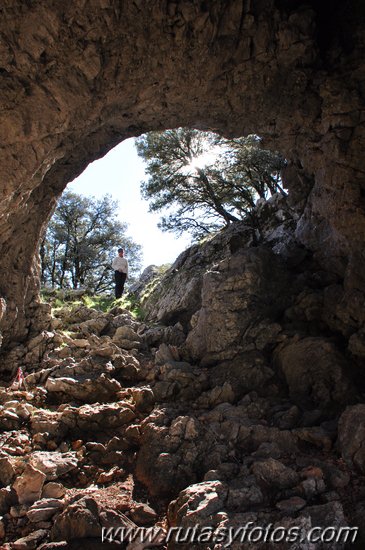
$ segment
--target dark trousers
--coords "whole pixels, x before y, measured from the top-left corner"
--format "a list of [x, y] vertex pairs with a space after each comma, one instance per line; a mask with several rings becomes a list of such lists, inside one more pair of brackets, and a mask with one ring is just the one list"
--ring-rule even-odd
[[115, 271], [115, 295], [116, 299], [120, 298], [122, 296], [127, 275], [124, 273], [117, 271]]

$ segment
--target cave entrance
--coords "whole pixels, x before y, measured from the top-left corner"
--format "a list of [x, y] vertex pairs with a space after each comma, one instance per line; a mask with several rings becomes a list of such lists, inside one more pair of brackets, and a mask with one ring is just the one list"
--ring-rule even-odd
[[136, 140], [128, 139], [119, 144], [102, 158], [90, 164], [76, 179], [69, 183], [59, 202], [41, 242], [41, 282], [44, 289], [83, 288], [92, 294], [99, 294], [113, 288], [110, 266], [118, 248], [123, 246], [130, 265], [127, 287], [135, 282], [142, 270], [150, 266], [168, 267], [189, 245], [214, 236], [216, 232], [234, 222], [244, 221], [256, 229], [254, 211], [258, 201], [264, 201], [276, 193], [287, 196], [282, 187], [281, 172], [286, 163], [281, 155], [264, 149], [257, 135], [231, 139], [212, 133], [189, 128], [178, 128], [143, 135]]

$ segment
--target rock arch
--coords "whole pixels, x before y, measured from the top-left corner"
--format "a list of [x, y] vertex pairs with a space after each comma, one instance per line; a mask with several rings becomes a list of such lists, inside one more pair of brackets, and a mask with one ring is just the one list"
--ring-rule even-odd
[[290, 161], [286, 176], [294, 198], [302, 213], [297, 232], [299, 239], [314, 251], [324, 266], [344, 279], [345, 293], [361, 288], [365, 278], [365, 264], [362, 254], [365, 228], [362, 154], [364, 142], [363, 117], [363, 87], [364, 9], [361, 0], [325, 2], [298, 0], [182, 0], [157, 2], [101, 0], [75, 2], [4, 0], [1, 10], [0, 70], [2, 106], [0, 117], [1, 144], [0, 293], [7, 305], [1, 323], [5, 344], [26, 337], [32, 327], [31, 316], [35, 314], [38, 293], [36, 251], [39, 236], [66, 184], [83, 170], [89, 162], [103, 155], [121, 140], [148, 130], [187, 125], [239, 135], [254, 131], [263, 136], [267, 144], [281, 150]]

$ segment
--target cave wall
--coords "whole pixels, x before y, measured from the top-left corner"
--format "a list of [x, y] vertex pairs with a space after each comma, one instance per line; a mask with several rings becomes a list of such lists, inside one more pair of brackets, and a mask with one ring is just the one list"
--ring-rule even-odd
[[[63, 189], [92, 161], [101, 156], [122, 140], [149, 130], [188, 125], [233, 135], [255, 132], [262, 136], [266, 145], [281, 151], [289, 161], [285, 176], [294, 204], [302, 213], [297, 229], [297, 238], [312, 250], [325, 269], [332, 271], [342, 282], [340, 299], [345, 301], [356, 294], [357, 303], [361, 303], [365, 279], [364, 236], [365, 228], [362, 153], [364, 146], [363, 102], [364, 62], [364, 8], [361, 1], [329, 2], [282, 0], [142, 1], [92, 0], [79, 2], [4, 0], [0, 9], [1, 156], [0, 247], [0, 295], [3, 299], [1, 327], [5, 348], [12, 342], [26, 337], [32, 329], [31, 314], [38, 299], [38, 269], [36, 253], [39, 237]], [[121, 185], [129, 179], [121, 166]], [[360, 313], [354, 321], [359, 327], [364, 321]]]

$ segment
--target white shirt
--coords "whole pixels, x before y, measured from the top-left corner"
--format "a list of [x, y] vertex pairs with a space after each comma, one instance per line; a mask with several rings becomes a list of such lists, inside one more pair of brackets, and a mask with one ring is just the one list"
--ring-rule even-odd
[[127, 274], [128, 276], [128, 263], [127, 259], [123, 257], [118, 256], [114, 258], [112, 264], [112, 268], [116, 271], [120, 271]]

